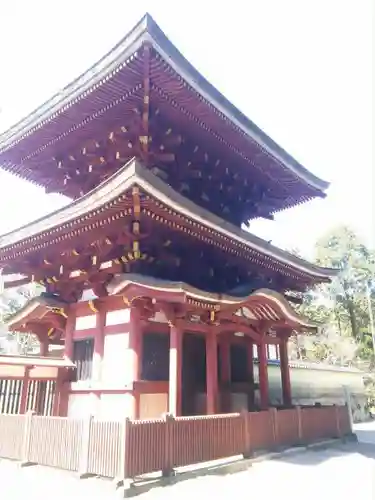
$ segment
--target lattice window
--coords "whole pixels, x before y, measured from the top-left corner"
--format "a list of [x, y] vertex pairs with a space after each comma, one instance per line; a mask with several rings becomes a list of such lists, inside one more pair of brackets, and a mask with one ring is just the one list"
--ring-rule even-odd
[[94, 338], [88, 338], [86, 339], [74, 341], [73, 356], [73, 361], [76, 366], [76, 380], [79, 381], [86, 380], [90, 380], [92, 376], [93, 359], [94, 349]]

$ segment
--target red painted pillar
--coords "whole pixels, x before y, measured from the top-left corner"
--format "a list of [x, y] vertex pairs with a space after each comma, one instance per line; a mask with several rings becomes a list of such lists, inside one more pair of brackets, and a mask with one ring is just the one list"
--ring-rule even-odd
[[69, 359], [73, 359], [73, 336], [75, 328], [76, 316], [75, 311], [70, 307], [68, 310], [68, 317], [66, 323], [65, 329], [64, 344], [64, 352], [65, 356]]
[[40, 356], [44, 357], [48, 356], [49, 348], [49, 339], [47, 338], [40, 341]]
[[282, 386], [283, 404], [286, 406], [291, 406], [292, 402], [291, 385], [290, 376], [290, 372], [288, 354], [288, 337], [281, 339], [279, 347], [281, 376]]
[[20, 401], [20, 411], [19, 409], [20, 414], [25, 414], [27, 410], [27, 402], [29, 383], [29, 377], [30, 367], [25, 367], [25, 372], [22, 385]]
[[106, 317], [106, 312], [101, 306], [98, 310], [96, 317], [96, 329], [94, 343], [93, 370], [94, 380], [99, 381], [101, 380], [101, 374], [102, 362], [104, 354], [104, 332]]
[[267, 357], [267, 353], [266, 344], [263, 339], [258, 345], [258, 351], [259, 373], [260, 400], [261, 409], [267, 409], [269, 406], [269, 391], [268, 376]]
[[217, 360], [217, 336], [213, 332], [209, 332], [206, 337], [206, 414], [215, 414], [217, 406], [218, 386], [218, 382], [217, 371], [218, 367]]
[[132, 307], [130, 313], [129, 343], [129, 348], [132, 353], [131, 357], [132, 361], [131, 366], [131, 381], [139, 381], [141, 377], [141, 344], [142, 328], [140, 314], [139, 310], [136, 307]]
[[253, 356], [254, 350], [254, 344], [251, 340], [246, 343], [247, 351], [247, 377], [249, 385], [248, 400], [248, 405], [250, 409], [254, 406], [254, 354]]
[[131, 418], [139, 418], [140, 408], [139, 409], [140, 395], [134, 383], [139, 381], [141, 378], [142, 359], [141, 358], [142, 334], [142, 328], [140, 312], [135, 306], [132, 306], [130, 310], [129, 339], [129, 349], [131, 354], [130, 358], [129, 375], [130, 382], [133, 383], [133, 408]]
[[175, 325], [171, 325], [170, 330], [169, 366], [169, 402], [168, 409], [169, 413], [175, 416], [180, 416], [182, 412], [182, 345], [183, 333], [180, 326]]
[[55, 385], [55, 392], [53, 400], [52, 415], [55, 416], [63, 416], [61, 415], [60, 414], [60, 402], [61, 398], [62, 380], [62, 371], [63, 370], [59, 369]]

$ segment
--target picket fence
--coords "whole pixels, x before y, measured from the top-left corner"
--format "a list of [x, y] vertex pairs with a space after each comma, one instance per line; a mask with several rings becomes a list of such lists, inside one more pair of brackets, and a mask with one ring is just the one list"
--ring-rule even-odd
[[167, 473], [178, 467], [239, 455], [250, 456], [254, 451], [304, 444], [331, 438], [339, 438], [351, 433], [351, 425], [347, 407], [323, 407], [297, 408], [279, 410], [273, 409], [258, 412], [174, 418], [168, 415], [161, 419], [147, 420], [103, 421], [90, 418], [80, 420], [62, 417], [38, 416], [30, 412], [24, 415], [0, 414], [0, 457], [20, 461], [24, 463], [45, 465], [76, 472], [82, 475], [95, 475], [119, 479], [132, 478], [156, 471]]

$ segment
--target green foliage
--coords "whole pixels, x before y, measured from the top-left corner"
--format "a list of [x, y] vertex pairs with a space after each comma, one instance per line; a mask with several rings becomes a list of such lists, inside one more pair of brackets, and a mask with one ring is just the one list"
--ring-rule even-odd
[[337, 228], [317, 241], [316, 246], [316, 263], [323, 266], [340, 269], [339, 275], [333, 279], [331, 284], [324, 284], [307, 293], [303, 304], [299, 307], [300, 312], [325, 325], [322, 329], [320, 338], [310, 342], [306, 354], [306, 348], [300, 348], [300, 352], [311, 358], [321, 361], [338, 362], [342, 364], [355, 364], [372, 368], [375, 360], [371, 331], [371, 324], [369, 310], [369, 301], [373, 310], [375, 305], [375, 252], [366, 247], [352, 230], [343, 226]]
[[41, 292], [41, 287], [34, 284], [30, 284], [17, 288], [4, 290], [0, 297], [1, 318], [0, 323], [0, 352], [8, 353], [10, 352], [24, 355], [33, 352], [34, 349], [39, 343], [36, 336], [28, 333], [14, 332], [8, 332], [4, 325], [9, 317], [11, 316], [24, 306], [27, 302]]

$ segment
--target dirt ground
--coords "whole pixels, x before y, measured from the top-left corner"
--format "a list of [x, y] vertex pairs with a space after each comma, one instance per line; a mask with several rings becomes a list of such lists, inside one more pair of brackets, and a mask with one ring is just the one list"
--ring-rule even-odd
[[[357, 497], [363, 500], [375, 500], [375, 423], [358, 425], [358, 432], [361, 442], [336, 446], [321, 450], [313, 450], [287, 455], [281, 458], [255, 463], [245, 471], [228, 474], [218, 473], [178, 482], [173, 485], [153, 488], [139, 496], [143, 500], [163, 500], [199, 498], [203, 495], [224, 500], [232, 500], [235, 493], [250, 496], [260, 495], [264, 498], [272, 498], [292, 500], [327, 498], [347, 500]], [[96, 479], [79, 480], [73, 474], [43, 467], [20, 468], [17, 463], [1, 460], [0, 467], [1, 500], [38, 500], [50, 498], [52, 491], [54, 500], [82, 500], [88, 498], [92, 500], [106, 500], [121, 498], [121, 491], [115, 492], [112, 482]]]

